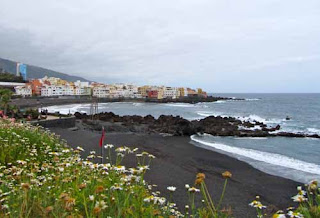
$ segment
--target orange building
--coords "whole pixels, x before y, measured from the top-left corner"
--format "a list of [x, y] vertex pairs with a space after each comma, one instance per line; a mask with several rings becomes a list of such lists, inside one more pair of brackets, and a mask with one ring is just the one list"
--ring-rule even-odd
[[41, 87], [44, 85], [37, 79], [35, 79], [28, 83], [28, 85], [31, 85], [32, 91], [32, 95], [39, 95], [40, 97], [41, 93]]
[[193, 96], [197, 96], [198, 94], [195, 90], [188, 88], [187, 89], [188, 95], [189, 97]]

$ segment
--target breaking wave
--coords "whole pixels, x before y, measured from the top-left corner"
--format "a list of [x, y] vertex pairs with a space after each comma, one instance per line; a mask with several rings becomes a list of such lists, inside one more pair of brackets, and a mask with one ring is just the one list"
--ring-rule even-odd
[[236, 118], [242, 121], [247, 121], [251, 122], [255, 121], [260, 122], [267, 124], [279, 124], [284, 121], [286, 120], [284, 119], [278, 119], [274, 118], [270, 119], [264, 118], [254, 114], [253, 115], [245, 116], [240, 116], [228, 115], [217, 112], [203, 111], [197, 111], [197, 114], [204, 117], [213, 116], [230, 117], [228, 116]]
[[242, 121], [247, 121], [251, 122], [256, 121], [261, 122], [267, 124], [278, 124], [286, 120], [284, 119], [280, 119], [272, 118], [270, 119], [261, 117], [257, 115], [253, 114], [252, 115], [241, 117], [235, 117], [241, 120]]
[[[229, 100], [217, 100], [219, 101], [211, 102], [215, 104], [225, 103]], [[231, 101], [230, 99], [229, 101]]]
[[61, 114], [66, 114], [64, 115], [71, 113], [80, 112], [84, 113], [88, 112], [82, 109], [90, 109], [90, 104], [72, 104], [70, 105], [65, 105], [53, 106], [45, 107], [42, 109], [47, 109], [49, 113], [53, 113], [58, 112]]
[[310, 134], [316, 134], [320, 135], [320, 129], [314, 128], [307, 128], [307, 133]]
[[293, 158], [278, 154], [260, 151], [244, 148], [240, 148], [217, 143], [209, 142], [202, 140], [198, 139], [198, 135], [191, 136], [191, 140], [204, 145], [229, 153], [252, 159], [256, 161], [259, 161], [273, 165], [279, 166], [309, 173], [313, 174], [320, 175], [320, 166], [312, 163], [310, 163]]
[[224, 116], [220, 113], [216, 112], [202, 111], [197, 111], [199, 112], [195, 112], [200, 116], [202, 117], [215, 116]]
[[246, 98], [245, 101], [258, 101], [262, 99], [256, 98]]
[[195, 105], [186, 103], [169, 103], [164, 105], [167, 105], [165, 106], [174, 107], [184, 107], [188, 108], [191, 107], [195, 107]]
[[134, 103], [131, 105], [138, 107], [143, 105], [143, 103]]

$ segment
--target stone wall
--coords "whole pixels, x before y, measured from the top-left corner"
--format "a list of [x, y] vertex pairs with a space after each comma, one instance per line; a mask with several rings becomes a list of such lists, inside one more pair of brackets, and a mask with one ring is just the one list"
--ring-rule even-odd
[[31, 121], [30, 123], [33, 125], [39, 125], [46, 128], [58, 127], [59, 128], [70, 128], [75, 127], [76, 118], [74, 117], [62, 117], [62, 118], [47, 120]]

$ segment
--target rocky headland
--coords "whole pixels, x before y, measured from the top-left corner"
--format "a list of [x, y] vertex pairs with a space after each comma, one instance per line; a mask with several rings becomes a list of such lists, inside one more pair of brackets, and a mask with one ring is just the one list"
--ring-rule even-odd
[[87, 127], [94, 130], [101, 130], [103, 126], [107, 132], [126, 132], [149, 133], [155, 133], [168, 134], [176, 136], [190, 136], [199, 133], [201, 134], [206, 133], [215, 136], [226, 136], [249, 137], [267, 137], [271, 136], [294, 137], [303, 137], [320, 138], [320, 136], [316, 134], [312, 135], [308, 135], [301, 133], [296, 133], [282, 132], [280, 125], [269, 127], [266, 124], [256, 121], [251, 122], [247, 121], [243, 121], [232, 117], [210, 116], [200, 120], [194, 120], [190, 121], [178, 116], [166, 115], [162, 115], [157, 119], [150, 115], [144, 116], [139, 116], [135, 115], [131, 116], [120, 116], [110, 112], [106, 112], [94, 115], [89, 115], [77, 112], [73, 115], [78, 119], [82, 120]]

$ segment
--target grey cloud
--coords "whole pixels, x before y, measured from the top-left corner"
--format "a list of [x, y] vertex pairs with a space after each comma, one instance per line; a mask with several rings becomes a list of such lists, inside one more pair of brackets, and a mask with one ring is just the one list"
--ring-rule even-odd
[[[140, 84], [146, 83], [172, 85], [185, 85], [195, 87], [202, 87], [210, 91], [227, 92], [278, 92], [293, 91], [297, 92], [320, 91], [320, 88], [311, 88], [315, 78], [319, 80], [320, 76], [314, 73], [320, 69], [319, 55], [320, 37], [320, 1], [314, 0], [302, 3], [297, 0], [263, 0], [254, 2], [247, 0], [238, 2], [211, 0], [180, 0], [174, 1], [164, 0], [160, 1], [140, 0], [136, 1], [126, 0], [117, 1], [107, 0], [88, 1], [84, 0], [54, 1], [30, 0], [31, 1], [3, 0], [0, 10], [0, 16], [6, 18], [0, 20], [0, 56], [72, 74], [83, 76], [93, 80], [109, 82], [134, 82]], [[303, 86], [296, 84], [296, 77], [304, 77]], [[286, 79], [292, 82], [291, 86], [284, 87], [281, 82]]]

